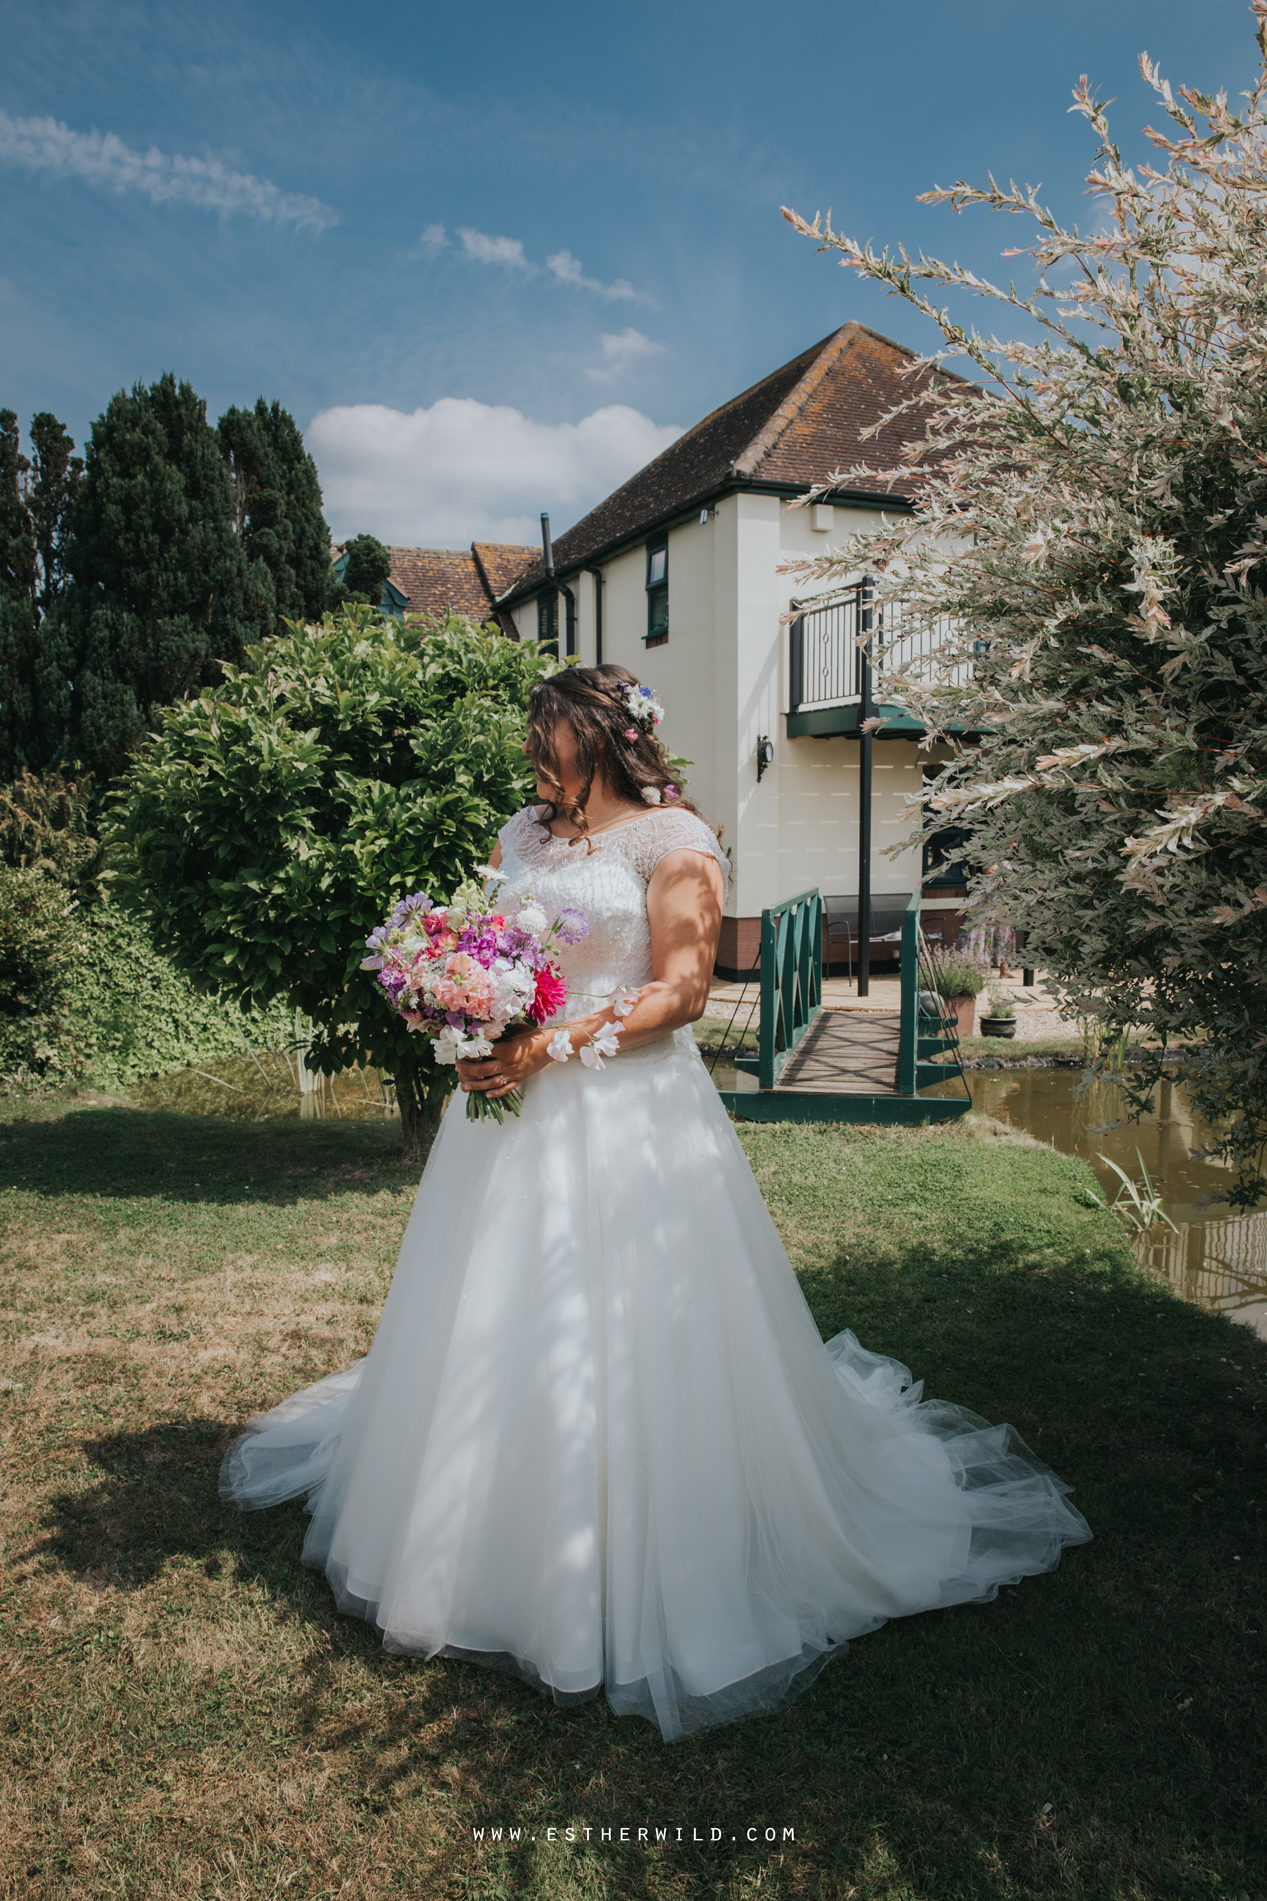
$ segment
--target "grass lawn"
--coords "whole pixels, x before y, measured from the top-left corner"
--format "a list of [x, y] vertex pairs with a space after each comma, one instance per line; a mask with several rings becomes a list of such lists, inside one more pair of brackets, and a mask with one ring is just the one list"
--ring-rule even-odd
[[[901, 1356], [935, 1393], [1010, 1422], [1074, 1486], [1098, 1538], [997, 1601], [903, 1621], [860, 1641], [790, 1710], [666, 1748], [649, 1724], [614, 1718], [602, 1701], [561, 1712], [516, 1681], [452, 1662], [393, 1659], [297, 1563], [305, 1521], [299, 1505], [245, 1517], [217, 1501], [219, 1457], [244, 1416], [362, 1351], [370, 1339], [413, 1194], [392, 1126], [354, 1121], [248, 1123], [143, 1110], [84, 1097], [12, 1109], [0, 1128], [4, 1284], [3, 1569], [0, 1579], [0, 1895], [18, 1901], [73, 1897], [450, 1897], [483, 1901], [806, 1897], [808, 1901], [1047, 1901], [1047, 1897], [1260, 1897], [1267, 1893], [1262, 1599], [1266, 1347], [1230, 1322], [1184, 1305], [1140, 1274], [1109, 1219], [1083, 1202], [1091, 1177], [1079, 1162], [968, 1125], [921, 1131], [749, 1125], [742, 1137], [825, 1335], [849, 1324], [870, 1347]], [[517, 1846], [471, 1831], [522, 1828]], [[577, 1829], [576, 1843], [547, 1842], [549, 1827]]]
[[1081, 1038], [1023, 1038], [1019, 1035], [1013, 1039], [972, 1035], [960, 1040], [959, 1049], [961, 1057], [967, 1064], [987, 1060], [1010, 1064], [1023, 1062], [1032, 1057], [1055, 1058], [1082, 1066], [1085, 1060]]

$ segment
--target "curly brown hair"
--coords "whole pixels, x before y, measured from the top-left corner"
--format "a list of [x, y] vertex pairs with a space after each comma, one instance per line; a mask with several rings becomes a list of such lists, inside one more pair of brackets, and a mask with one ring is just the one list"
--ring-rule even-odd
[[[594, 777], [599, 768], [614, 794], [632, 802], [643, 803], [644, 788], [655, 789], [669, 805], [699, 813], [684, 790], [651, 726], [644, 726], [631, 716], [624, 698], [629, 688], [641, 686], [634, 674], [622, 665], [609, 664], [594, 668], [566, 667], [534, 685], [529, 698], [527, 751], [540, 780], [555, 792], [537, 821], [547, 830], [561, 812], [583, 837], [588, 829], [585, 810]], [[565, 721], [575, 736], [580, 787], [575, 801], [566, 801], [552, 736], [560, 721]]]

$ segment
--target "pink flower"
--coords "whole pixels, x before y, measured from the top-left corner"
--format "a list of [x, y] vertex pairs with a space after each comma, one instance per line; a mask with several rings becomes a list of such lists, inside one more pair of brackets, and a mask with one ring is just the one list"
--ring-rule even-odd
[[481, 1019], [487, 1016], [494, 1000], [494, 987], [487, 971], [469, 953], [457, 952], [447, 956], [443, 974], [437, 977], [432, 986], [432, 993], [440, 1007], [448, 1011], [458, 1011]]
[[632, 727], [624, 730], [623, 737], [628, 740], [635, 741], [640, 737], [638, 730]]
[[529, 1021], [536, 1025], [555, 1014], [566, 998], [566, 984], [554, 969], [545, 965], [535, 972], [535, 995], [527, 1014]]
[[664, 785], [663, 794], [665, 798], [671, 801], [679, 799], [679, 790], [672, 783]]

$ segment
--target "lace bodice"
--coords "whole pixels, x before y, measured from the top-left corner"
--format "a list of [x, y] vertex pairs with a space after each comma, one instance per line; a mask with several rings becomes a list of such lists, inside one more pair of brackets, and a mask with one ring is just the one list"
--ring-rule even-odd
[[568, 906], [583, 911], [590, 931], [578, 945], [560, 948], [560, 966], [568, 988], [567, 1001], [554, 1020], [561, 1023], [592, 1013], [620, 985], [638, 986], [651, 980], [653, 972], [645, 891], [657, 866], [669, 853], [684, 849], [700, 852], [718, 861], [725, 879], [730, 868], [711, 829], [693, 813], [660, 809], [594, 837], [589, 844], [551, 837], [538, 823], [533, 807], [518, 812], [499, 833], [506, 894], [521, 897], [531, 892], [551, 916]]

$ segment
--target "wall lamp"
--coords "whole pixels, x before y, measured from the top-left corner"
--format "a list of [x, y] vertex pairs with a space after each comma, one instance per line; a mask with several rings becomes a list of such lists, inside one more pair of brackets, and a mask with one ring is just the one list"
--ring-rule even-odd
[[758, 785], [761, 781], [765, 772], [773, 762], [774, 752], [773, 742], [769, 736], [760, 736], [756, 747], [757, 777]]

